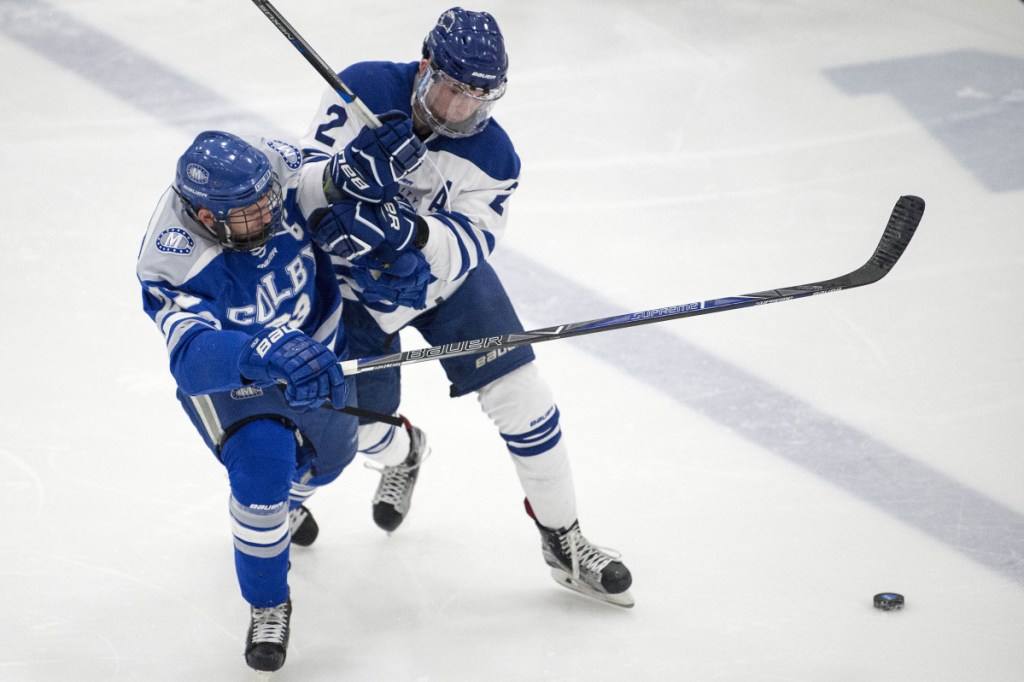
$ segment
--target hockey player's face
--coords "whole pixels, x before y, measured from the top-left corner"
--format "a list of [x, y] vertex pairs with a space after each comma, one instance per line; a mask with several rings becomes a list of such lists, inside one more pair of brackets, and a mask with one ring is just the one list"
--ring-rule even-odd
[[421, 62], [420, 73], [414, 92], [414, 102], [420, 109], [419, 114], [435, 132], [451, 137], [465, 137], [480, 131], [489, 119], [491, 110], [496, 102], [505, 92], [505, 82], [493, 89], [485, 90], [462, 83], [442, 71], [426, 59]]
[[236, 239], [243, 239], [258, 234], [270, 224], [274, 218], [269, 194], [265, 194], [255, 203], [245, 207], [232, 209], [228, 212], [226, 223], [232, 234]]
[[191, 215], [201, 223], [221, 245], [237, 251], [252, 251], [261, 247], [281, 231], [283, 208], [280, 186], [275, 176], [271, 181], [270, 186], [256, 201], [245, 206], [228, 209], [226, 213], [221, 213], [223, 219], [216, 216], [209, 208], [200, 207]]
[[468, 119], [485, 104], [485, 100], [481, 99], [477, 93], [482, 96], [482, 92], [459, 83], [442, 74], [427, 92], [426, 103], [434, 116], [453, 124], [460, 123]]

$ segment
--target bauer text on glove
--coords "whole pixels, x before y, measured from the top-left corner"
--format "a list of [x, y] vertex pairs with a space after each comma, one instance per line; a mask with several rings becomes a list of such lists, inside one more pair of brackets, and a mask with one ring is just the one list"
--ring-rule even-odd
[[253, 335], [239, 355], [238, 366], [241, 375], [259, 385], [270, 385], [279, 381], [285, 382], [285, 397], [289, 404], [296, 408], [313, 408], [329, 400], [335, 407], [344, 407], [347, 396], [347, 387], [345, 378], [340, 369], [337, 356], [325, 346], [300, 331], [288, 328], [267, 328]]
[[324, 172], [324, 189], [329, 201], [335, 201], [345, 195], [357, 199], [378, 203], [393, 196], [397, 190], [399, 180], [417, 168], [422, 161], [425, 149], [413, 131], [411, 118], [397, 111], [392, 111], [380, 117], [381, 125], [377, 128], [364, 127], [353, 141], [330, 160]]

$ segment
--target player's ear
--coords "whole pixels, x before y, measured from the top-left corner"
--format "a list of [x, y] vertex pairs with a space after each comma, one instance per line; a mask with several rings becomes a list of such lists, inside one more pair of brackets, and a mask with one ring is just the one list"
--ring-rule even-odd
[[200, 208], [196, 213], [196, 217], [202, 222], [205, 227], [212, 228], [216, 222], [216, 220], [212, 212], [208, 209], [204, 208]]

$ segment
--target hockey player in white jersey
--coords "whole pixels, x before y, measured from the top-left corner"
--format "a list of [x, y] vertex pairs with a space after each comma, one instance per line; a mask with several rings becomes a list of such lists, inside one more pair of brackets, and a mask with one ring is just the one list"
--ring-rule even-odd
[[[258, 671], [275, 671], [285, 663], [292, 603], [287, 580], [290, 544], [310, 545], [319, 529], [303, 503], [319, 487], [335, 479], [355, 455], [356, 418], [337, 410], [354, 401], [354, 392], [336, 364], [348, 353], [341, 319], [341, 299], [329, 258], [311, 242], [304, 216], [326, 204], [322, 183], [324, 163], [304, 163], [296, 146], [277, 140], [246, 140], [222, 131], [201, 132], [178, 161], [175, 181], [160, 200], [142, 244], [137, 265], [145, 310], [163, 333], [180, 402], [209, 447], [227, 470], [230, 487], [229, 509], [238, 582], [251, 611], [245, 651], [246, 663]], [[398, 296], [407, 293], [400, 280], [390, 276], [379, 280]]]
[[[523, 328], [499, 278], [487, 260], [505, 231], [510, 198], [518, 185], [520, 163], [510, 138], [490, 113], [507, 88], [508, 61], [500, 28], [490, 14], [455, 7], [443, 13], [424, 41], [421, 60], [412, 63], [358, 62], [339, 73], [341, 80], [383, 121], [379, 129], [366, 128], [358, 110], [328, 89], [301, 145], [307, 158], [333, 154], [324, 183], [334, 205], [310, 222], [315, 239], [338, 257], [349, 257], [379, 243], [399, 251], [420, 250], [431, 266], [424, 310], [382, 304], [363, 288], [367, 280], [338, 263], [345, 304], [343, 318], [354, 358], [400, 351], [398, 331], [412, 325], [432, 345], [519, 331]], [[594, 546], [580, 533], [572, 475], [552, 393], [535, 366], [532, 348], [523, 345], [507, 352], [442, 360], [454, 397], [475, 392], [484, 412], [492, 419], [507, 445], [526, 496], [525, 507], [541, 532], [543, 555], [558, 583], [605, 601], [632, 607], [631, 574], [619, 557]], [[382, 478], [372, 507], [375, 522], [390, 533], [408, 514], [426, 440], [419, 428], [360, 422], [357, 449], [382, 465]], [[394, 368], [356, 375], [361, 408], [397, 415], [400, 399], [400, 371]], [[400, 178], [391, 172], [396, 162], [418, 145], [426, 148], [423, 163]], [[416, 134], [405, 138], [389, 129], [411, 116]], [[378, 203], [396, 197], [392, 212], [379, 209]]]

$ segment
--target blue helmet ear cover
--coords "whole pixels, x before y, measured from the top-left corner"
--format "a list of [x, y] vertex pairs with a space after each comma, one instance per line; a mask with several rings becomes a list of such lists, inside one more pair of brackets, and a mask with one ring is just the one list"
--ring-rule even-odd
[[494, 17], [490, 13], [469, 11], [456, 6], [443, 13], [437, 23], [424, 39], [423, 56], [433, 62], [436, 67], [454, 79], [469, 86], [487, 91], [498, 87], [507, 80], [508, 60], [502, 33]]

